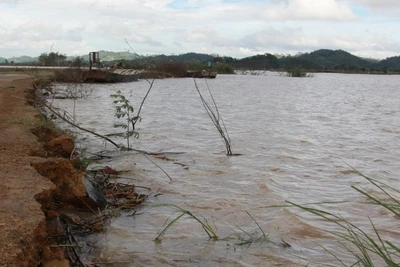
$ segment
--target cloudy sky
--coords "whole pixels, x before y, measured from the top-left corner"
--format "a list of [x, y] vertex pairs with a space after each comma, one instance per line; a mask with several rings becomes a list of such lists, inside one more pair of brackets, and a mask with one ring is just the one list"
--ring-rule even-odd
[[299, 52], [310, 52], [321, 48], [345, 50], [357, 55], [366, 57], [381, 58], [400, 55], [400, 0], [0, 0], [0, 57], [8, 58], [21, 55], [37, 56], [44, 52], [56, 51], [69, 55], [82, 55], [92, 51], [104, 50], [119, 51], [134, 51], [140, 54], [179, 54], [189, 52], [197, 52], [230, 56], [240, 58], [260, 53], [295, 54]]

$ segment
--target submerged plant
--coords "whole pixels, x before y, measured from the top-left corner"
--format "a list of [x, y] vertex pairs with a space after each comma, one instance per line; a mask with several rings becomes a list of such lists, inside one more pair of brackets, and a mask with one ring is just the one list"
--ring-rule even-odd
[[194, 80], [195, 87], [199, 95], [204, 108], [218, 131], [224, 143], [226, 150], [226, 154], [229, 156], [233, 156], [232, 150], [231, 147], [231, 142], [227, 129], [221, 116], [220, 115], [218, 107], [212, 94], [207, 82], [206, 83], [209, 94], [212, 100], [212, 105], [211, 105], [206, 101], [201, 92], [196, 81], [196, 79], [192, 79]]
[[300, 67], [293, 67], [295, 68], [288, 69], [284, 75], [284, 76], [291, 77], [313, 77], [313, 75], [311, 74], [306, 73], [304, 69]]
[[[282, 239], [277, 242], [270, 240], [265, 232], [260, 225], [250, 213], [246, 211], [245, 212], [257, 226], [257, 229], [252, 231], [246, 230], [238, 226], [232, 226], [224, 222], [217, 218], [212, 217], [211, 220], [203, 219], [195, 215], [190, 211], [176, 205], [170, 204], [158, 204], [151, 207], [168, 207], [174, 209], [175, 212], [168, 217], [163, 227], [159, 232], [154, 242], [160, 243], [168, 230], [183, 218], [188, 217], [196, 221], [200, 225], [207, 235], [209, 239], [217, 241], [233, 241], [234, 247], [241, 247], [243, 246], [248, 247], [255, 243], [259, 244], [267, 242], [287, 248], [292, 246]], [[228, 236], [220, 237], [217, 233], [217, 221], [227, 228], [231, 232]], [[212, 220], [212, 225], [208, 222]], [[226, 246], [230, 246], [229, 242]]]
[[191, 212], [180, 207], [176, 205], [170, 204], [163, 204], [161, 205], [156, 205], [158, 206], [171, 207], [175, 209], [176, 209], [176, 211], [180, 213], [177, 217], [171, 220], [167, 219], [165, 226], [161, 231], [156, 238], [156, 242], [161, 242], [162, 238], [170, 227], [171, 227], [176, 223], [184, 216], [186, 215], [190, 217], [199, 223], [210, 239], [218, 240], [219, 238], [214, 228], [210, 225], [206, 219], [203, 221]]
[[117, 136], [122, 137], [127, 140], [127, 148], [130, 149], [130, 139], [133, 135], [133, 137], [138, 138], [139, 134], [135, 129], [135, 124], [140, 118], [138, 115], [134, 116], [134, 108], [130, 103], [129, 99], [122, 95], [121, 91], [117, 89], [116, 93], [109, 96], [114, 99], [113, 103], [115, 107], [115, 112], [114, 116], [118, 119], [125, 119], [122, 121], [114, 124], [113, 128], [121, 128], [126, 131], [112, 134], [112, 136]]

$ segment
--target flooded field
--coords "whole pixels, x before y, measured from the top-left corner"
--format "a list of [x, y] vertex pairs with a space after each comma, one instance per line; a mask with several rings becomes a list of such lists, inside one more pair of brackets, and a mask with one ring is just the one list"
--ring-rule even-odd
[[[313, 78], [288, 78], [269, 72], [266, 76], [220, 75], [214, 80], [207, 80], [232, 141], [232, 151], [242, 155], [233, 157], [226, 156], [224, 144], [202, 105], [192, 79], [172, 79], [156, 80], [141, 113], [142, 121], [136, 125], [140, 138], [133, 141], [133, 148], [162, 154], [145, 157], [137, 152], [118, 152], [110, 159], [95, 163], [90, 167], [109, 166], [121, 172], [127, 182], [151, 189], [151, 194], [145, 205], [133, 217], [131, 211], [113, 219], [106, 232], [88, 237], [94, 245], [91, 257], [118, 264], [112, 266], [284, 266], [320, 266], [324, 264], [341, 265], [324, 247], [349, 263], [354, 261], [350, 254], [325, 230], [336, 230], [335, 225], [294, 207], [281, 207], [288, 201], [300, 204], [311, 203], [323, 203], [315, 206], [340, 215], [370, 232], [369, 215], [377, 227], [386, 229], [389, 237], [398, 238], [399, 220], [381, 208], [362, 204], [367, 199], [353, 189], [352, 185], [368, 188], [369, 192], [376, 191], [367, 181], [351, 171], [347, 163], [367, 175], [400, 189], [400, 119], [399, 76], [318, 74]], [[57, 100], [53, 104], [69, 111], [81, 125], [101, 134], [114, 133], [114, 109], [110, 95], [118, 90], [129, 97], [136, 110], [150, 86], [145, 80], [133, 83], [92, 85], [93, 91], [87, 99], [71, 100]], [[166, 232], [161, 242], [154, 242], [157, 235], [165, 226], [165, 222], [180, 215], [172, 206], [154, 207], [166, 204], [177, 205], [212, 225], [221, 239], [211, 241], [198, 222], [186, 215]], [[80, 146], [88, 149], [87, 155], [105, 150], [113, 150], [113, 146], [85, 133], [79, 133]], [[197, 83], [206, 97], [208, 84], [200, 78]]]

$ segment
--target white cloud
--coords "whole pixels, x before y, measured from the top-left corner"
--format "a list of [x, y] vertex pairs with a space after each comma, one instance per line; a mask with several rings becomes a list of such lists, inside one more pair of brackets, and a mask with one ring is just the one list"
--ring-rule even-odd
[[153, 53], [178, 54], [191, 51], [243, 57], [259, 52], [284, 53], [306, 52], [321, 48], [343, 49], [355, 53], [369, 53], [373, 57], [400, 54], [399, 44], [400, 38], [397, 34], [399, 22], [392, 13], [399, 8], [397, 0], [269, 0], [262, 1], [242, 0], [232, 1], [214, 0], [74, 0], [41, 0], [9, 1], [0, 0], [0, 48], [0, 57], [6, 57], [17, 54], [37, 55], [48, 50], [54, 42], [54, 49], [66, 54], [99, 50], [131, 50], [124, 41], [127, 39], [136, 52], [146, 54]]
[[285, 0], [275, 2], [277, 3], [271, 6], [267, 6], [266, 10], [263, 12], [262, 17], [266, 19], [281, 20], [353, 20], [357, 19], [357, 17], [346, 4], [333, 0]]
[[254, 53], [261, 53], [270, 52], [281, 50], [287, 51], [292, 54], [299, 52], [310, 52], [321, 48], [332, 49], [342, 49], [355, 54], [384, 57], [392, 56], [400, 53], [400, 42], [391, 39], [381, 35], [366, 36], [362, 36], [358, 34], [354, 35], [335, 33], [336, 34], [324, 33], [317, 35], [309, 35], [306, 30], [300, 27], [286, 27], [280, 29], [272, 28], [268, 28], [262, 31], [245, 36], [241, 42], [243, 47], [250, 49]]
[[177, 39], [181, 41], [193, 43], [208, 43], [212, 40], [216, 39], [217, 37], [216, 31], [210, 28], [196, 28], [194, 29], [188, 29], [183, 35], [177, 36]]
[[339, 0], [343, 3], [353, 7], [354, 8], [363, 8], [373, 15], [377, 15], [383, 17], [388, 16], [393, 18], [394, 17], [400, 18], [400, 8], [399, 1], [397, 0]]

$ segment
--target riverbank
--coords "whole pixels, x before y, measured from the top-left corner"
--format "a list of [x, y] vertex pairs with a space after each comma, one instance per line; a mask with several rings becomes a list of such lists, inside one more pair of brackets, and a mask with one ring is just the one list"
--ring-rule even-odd
[[[34, 77], [28, 74], [16, 73], [0, 73], [0, 165], [2, 173], [0, 177], [0, 266], [21, 266], [66, 267], [77, 262], [82, 264], [80, 252], [76, 251], [73, 244], [74, 234], [80, 234], [84, 228], [85, 233], [104, 231], [103, 226], [111, 216], [110, 214], [98, 214], [92, 211], [102, 209], [106, 206], [129, 209], [141, 203], [148, 196], [136, 194], [135, 185], [124, 185], [117, 182], [109, 182], [110, 168], [97, 171], [101, 181], [107, 176], [107, 182], [101, 185], [97, 183], [95, 174], [90, 179], [85, 175], [86, 163], [78, 158], [79, 153], [76, 152], [74, 138], [67, 132], [60, 129], [53, 124], [52, 119], [57, 119], [54, 115], [49, 118], [43, 115], [46, 111], [40, 111], [42, 98], [36, 87], [45, 86], [52, 80], [47, 72], [38, 74]], [[112, 200], [106, 199], [105, 195], [113, 195]], [[88, 218], [82, 220], [77, 213]], [[94, 183], [101, 188], [95, 190]]]
[[[31, 165], [43, 162], [43, 158], [38, 157], [44, 146], [33, 133], [32, 129], [40, 125], [41, 115], [38, 110], [28, 104], [27, 98], [32, 88], [33, 78], [23, 73], [1, 73], [0, 78], [0, 165], [1, 170], [0, 181], [0, 261], [2, 266], [37, 266], [43, 264], [43, 266], [69, 266], [68, 262], [61, 256], [57, 259], [54, 255], [54, 250], [49, 247], [46, 231], [46, 218], [40, 204], [36, 200], [45, 193], [52, 192], [56, 186], [48, 179], [42, 176]], [[43, 262], [46, 257], [47, 264]]]

